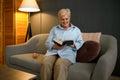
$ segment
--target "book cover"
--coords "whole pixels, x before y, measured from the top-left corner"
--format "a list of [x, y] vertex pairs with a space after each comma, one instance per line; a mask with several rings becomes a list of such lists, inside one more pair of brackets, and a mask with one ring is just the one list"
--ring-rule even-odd
[[55, 44], [60, 45], [58, 46], [62, 46], [66, 44], [68, 46], [73, 44], [74, 43], [73, 40], [67, 40], [61, 41], [55, 38], [53, 40]]

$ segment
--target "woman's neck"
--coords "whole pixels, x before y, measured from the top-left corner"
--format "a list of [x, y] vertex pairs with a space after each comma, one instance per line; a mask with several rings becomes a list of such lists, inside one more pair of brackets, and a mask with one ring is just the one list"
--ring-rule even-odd
[[70, 23], [69, 26], [63, 26], [61, 25], [64, 30], [67, 30], [71, 25]]

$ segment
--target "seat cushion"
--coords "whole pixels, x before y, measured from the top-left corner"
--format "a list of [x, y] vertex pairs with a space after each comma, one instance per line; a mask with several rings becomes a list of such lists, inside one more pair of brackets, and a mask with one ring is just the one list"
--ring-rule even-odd
[[33, 58], [32, 55], [34, 53], [26, 53], [24, 54], [14, 55], [10, 57], [10, 63], [12, 64], [26, 68], [36, 72], [39, 72], [40, 70], [40, 68], [41, 62], [43, 58], [43, 54], [38, 54], [38, 58]]
[[94, 69], [95, 65], [94, 63], [76, 63], [72, 65], [69, 67], [68, 78], [68, 80], [90, 80], [90, 78]]

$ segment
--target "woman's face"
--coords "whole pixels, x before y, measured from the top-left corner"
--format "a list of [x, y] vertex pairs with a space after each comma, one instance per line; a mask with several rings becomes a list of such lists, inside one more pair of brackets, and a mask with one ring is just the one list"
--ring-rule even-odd
[[59, 16], [59, 21], [62, 27], [64, 28], [68, 28], [70, 25], [70, 16], [69, 15], [65, 15], [63, 16]]

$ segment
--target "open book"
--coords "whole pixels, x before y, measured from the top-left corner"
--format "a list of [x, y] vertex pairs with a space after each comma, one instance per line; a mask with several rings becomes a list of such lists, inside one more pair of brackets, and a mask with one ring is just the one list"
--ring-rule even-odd
[[55, 38], [53, 40], [55, 44], [58, 44], [56, 45], [61, 46], [66, 44], [68, 46], [73, 44], [74, 43], [73, 40], [67, 40], [61, 41]]

